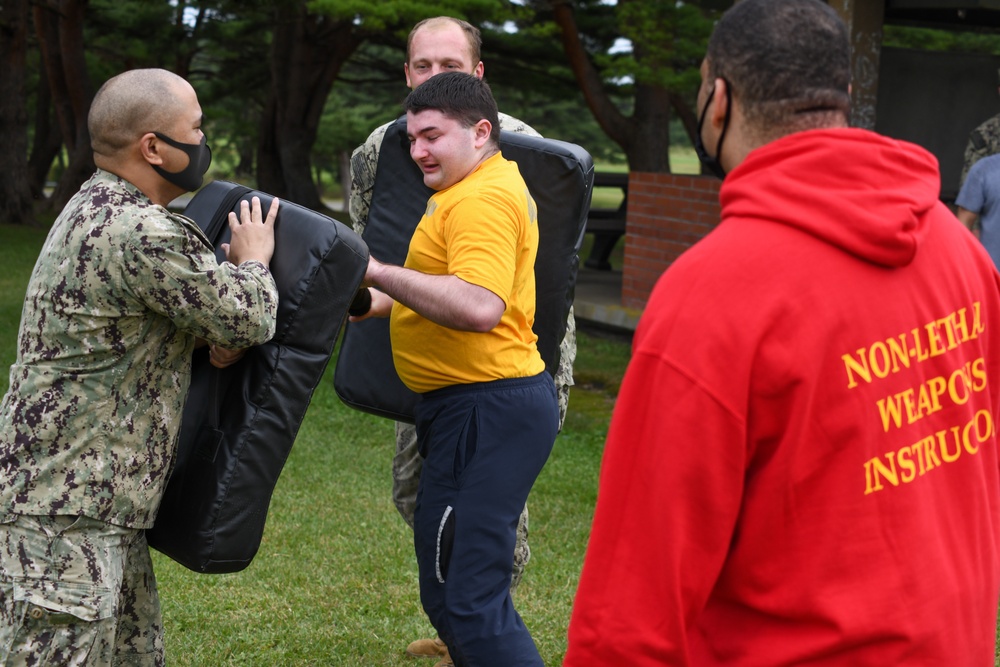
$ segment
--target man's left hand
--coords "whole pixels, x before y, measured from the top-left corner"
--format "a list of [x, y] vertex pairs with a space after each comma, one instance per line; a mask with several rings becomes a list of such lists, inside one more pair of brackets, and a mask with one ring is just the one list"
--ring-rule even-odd
[[226, 368], [240, 360], [246, 354], [246, 349], [231, 350], [215, 345], [210, 345], [210, 363], [214, 366], [221, 369]]

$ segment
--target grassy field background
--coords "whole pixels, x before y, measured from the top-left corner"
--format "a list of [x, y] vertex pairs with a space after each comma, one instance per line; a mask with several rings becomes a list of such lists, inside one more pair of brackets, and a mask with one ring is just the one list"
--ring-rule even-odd
[[[433, 634], [420, 606], [412, 534], [391, 503], [391, 458], [395, 447], [392, 422], [355, 411], [340, 403], [332, 387], [332, 361], [316, 392], [273, 495], [263, 541], [254, 562], [243, 572], [223, 575], [195, 574], [154, 551], [165, 624], [169, 664], [194, 667], [361, 665], [400, 667], [434, 664], [404, 656], [408, 641]], [[569, 414], [552, 454], [529, 499], [532, 558], [514, 601], [535, 639], [546, 665], [560, 665], [565, 650], [566, 630], [593, 511], [602, 448], [613, 404], [630, 353], [627, 339], [581, 331]], [[13, 361], [24, 290], [46, 230], [0, 225], [0, 389], [7, 390], [7, 370]]]

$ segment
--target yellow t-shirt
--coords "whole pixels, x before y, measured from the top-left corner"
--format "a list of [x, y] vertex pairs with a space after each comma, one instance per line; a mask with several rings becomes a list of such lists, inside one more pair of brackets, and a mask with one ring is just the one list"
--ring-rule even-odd
[[401, 379], [411, 390], [421, 393], [453, 385], [536, 375], [544, 369], [532, 329], [535, 311], [535, 287], [534, 266], [538, 243], [537, 209], [515, 163], [506, 160], [499, 153], [487, 159], [462, 181], [432, 196], [410, 242], [404, 266], [431, 275], [455, 275], [465, 281], [490, 290], [504, 301], [506, 308], [497, 327], [486, 333], [460, 331], [437, 325], [397, 301], [391, 312], [390, 331], [395, 367]]

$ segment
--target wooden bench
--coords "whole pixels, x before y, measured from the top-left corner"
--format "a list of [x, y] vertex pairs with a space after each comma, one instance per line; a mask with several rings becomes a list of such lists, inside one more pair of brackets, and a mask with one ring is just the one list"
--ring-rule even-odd
[[595, 235], [589, 256], [583, 264], [587, 268], [599, 270], [612, 270], [609, 258], [618, 241], [625, 232], [628, 194], [628, 173], [595, 172], [594, 181], [594, 190], [601, 187], [610, 188], [615, 187], [621, 189], [623, 194], [619, 208], [591, 208], [588, 215], [585, 232]]

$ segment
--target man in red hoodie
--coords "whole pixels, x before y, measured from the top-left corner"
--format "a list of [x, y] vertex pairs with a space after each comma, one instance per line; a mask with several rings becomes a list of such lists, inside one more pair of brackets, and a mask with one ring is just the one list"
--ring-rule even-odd
[[683, 665], [989, 665], [994, 659], [1000, 567], [1000, 480], [996, 436], [1000, 397], [1000, 280], [986, 252], [939, 200], [938, 162], [922, 148], [848, 126], [850, 62], [847, 30], [834, 11], [818, 0], [741, 0], [718, 21], [702, 69], [700, 137], [722, 175], [722, 223], [663, 274], [645, 309], [609, 432], [592, 532], [569, 629], [565, 667]]

